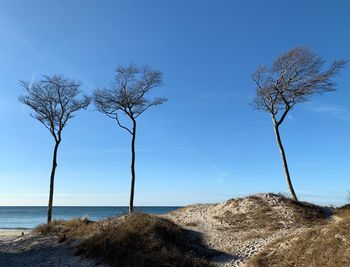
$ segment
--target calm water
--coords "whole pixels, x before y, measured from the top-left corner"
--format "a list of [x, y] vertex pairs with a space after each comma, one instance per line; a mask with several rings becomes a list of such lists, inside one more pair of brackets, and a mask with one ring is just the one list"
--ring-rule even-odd
[[[27, 229], [32, 228], [42, 223], [46, 223], [47, 213], [47, 207], [0, 207], [0, 229]], [[113, 216], [117, 216], [128, 212], [128, 207], [53, 207], [53, 219], [69, 219], [87, 215], [91, 220], [97, 220]], [[178, 208], [179, 207], [135, 207], [136, 211], [155, 214], [160, 214], [167, 213]]]

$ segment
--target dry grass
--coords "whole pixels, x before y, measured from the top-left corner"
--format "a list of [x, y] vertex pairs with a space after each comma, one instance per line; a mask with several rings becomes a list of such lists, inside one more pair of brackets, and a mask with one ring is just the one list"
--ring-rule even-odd
[[56, 235], [62, 238], [78, 238], [85, 237], [97, 230], [97, 224], [91, 221], [87, 218], [77, 219], [67, 220], [69, 221], [61, 220], [54, 220], [49, 224], [42, 224], [33, 229], [33, 233], [47, 234], [51, 234]]
[[[326, 223], [326, 217], [323, 208], [312, 204], [294, 201], [281, 195], [270, 195], [279, 200], [275, 203], [268, 202], [266, 197], [260, 196], [250, 196], [250, 197], [234, 199], [227, 202], [227, 204], [230, 208], [222, 209], [225, 211], [213, 218], [228, 224], [232, 230], [241, 231], [247, 231], [263, 229], [269, 232], [284, 228], [307, 226]], [[245, 209], [241, 211], [238, 208], [243, 205]], [[244, 205], [241, 204], [245, 201]]]
[[135, 214], [124, 216], [95, 223], [85, 223], [78, 220], [68, 221], [55, 221], [50, 226], [44, 225], [37, 227], [35, 231], [42, 233], [48, 233], [60, 236], [64, 234], [68, 240], [71, 238], [80, 238], [81, 242], [78, 248], [78, 254], [97, 259], [107, 263], [111, 266], [136, 266], [140, 267], [153, 266], [165, 267], [170, 266], [188, 267], [193, 266], [211, 266], [209, 262], [205, 257], [211, 253], [202, 243], [200, 236], [188, 230], [182, 228], [170, 221], [156, 216], [135, 213]]
[[350, 204], [346, 204], [348, 205], [345, 205], [339, 208], [335, 209], [334, 214], [342, 219], [350, 219]]
[[291, 267], [295, 266], [306, 267], [317, 267], [321, 266], [326, 267], [341, 267], [350, 266], [350, 206], [345, 206], [335, 210], [334, 213], [341, 219], [336, 221], [330, 221], [324, 225], [316, 225], [315, 227], [306, 229], [301, 233], [290, 236], [277, 240], [271, 244], [263, 251], [251, 259], [248, 265], [250, 267], [259, 267], [272, 266]]
[[293, 214], [293, 219], [294, 223], [304, 226], [313, 226], [316, 224], [320, 225], [322, 224], [326, 224], [327, 220], [331, 214], [328, 214], [329, 211], [328, 211], [323, 207], [318, 206], [311, 203], [305, 202], [297, 202], [293, 200], [288, 198], [284, 198], [284, 205], [288, 207], [292, 210]]

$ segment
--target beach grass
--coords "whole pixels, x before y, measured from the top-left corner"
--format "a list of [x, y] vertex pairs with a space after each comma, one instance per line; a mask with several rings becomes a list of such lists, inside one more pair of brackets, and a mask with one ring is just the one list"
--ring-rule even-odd
[[44, 224], [36, 227], [33, 232], [48, 235], [55, 235], [60, 237], [61, 242], [72, 240], [79, 240], [77, 254], [96, 259], [107, 263], [111, 266], [165, 266], [177, 266], [181, 267], [190, 266], [206, 267], [211, 265], [206, 257], [212, 253], [203, 243], [199, 234], [188, 230], [184, 229], [171, 221], [157, 216], [140, 213], [131, 214], [96, 222], [92, 222], [87, 219], [83, 220], [77, 219], [66, 221], [53, 221], [50, 225]]
[[334, 210], [333, 218], [328, 224], [316, 225], [307, 229], [288, 236], [282, 237], [276, 240], [255, 256], [249, 262], [248, 267], [266, 267], [270, 266], [293, 267], [315, 267], [322, 266], [326, 267], [343, 266], [350, 266], [350, 206], [348, 205]]

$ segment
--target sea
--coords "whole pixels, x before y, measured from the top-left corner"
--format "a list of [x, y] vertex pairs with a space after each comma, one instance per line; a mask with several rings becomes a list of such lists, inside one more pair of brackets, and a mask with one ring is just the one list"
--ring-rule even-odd
[[[47, 217], [47, 207], [41, 207], [37, 206], [33, 207], [10, 207], [0, 206], [0, 229], [30, 229], [40, 224], [46, 223]], [[58, 219], [62, 219], [66, 220], [86, 216], [93, 221], [111, 217], [119, 216], [128, 213], [128, 207], [123, 206], [111, 207], [77, 207], [59, 206], [57, 207], [53, 207], [53, 220]], [[143, 206], [141, 207], [136, 207], [133, 209], [137, 212], [141, 212], [151, 214], [164, 214], [181, 207], [167, 206]]]

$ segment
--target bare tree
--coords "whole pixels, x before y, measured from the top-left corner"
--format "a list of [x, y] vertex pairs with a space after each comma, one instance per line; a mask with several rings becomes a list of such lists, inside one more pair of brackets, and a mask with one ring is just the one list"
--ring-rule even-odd
[[279, 128], [289, 112], [296, 104], [306, 102], [314, 95], [322, 94], [326, 92], [334, 91], [336, 84], [331, 80], [348, 62], [344, 60], [334, 61], [327, 69], [323, 70], [325, 62], [318, 54], [313, 53], [310, 49], [303, 47], [296, 47], [278, 57], [273, 63], [271, 67], [259, 66], [252, 76], [252, 78], [256, 85], [256, 95], [253, 101], [253, 106], [258, 109], [269, 112], [271, 116], [277, 143], [281, 154], [283, 165], [285, 175], [292, 198], [296, 201], [299, 201], [293, 187], [289, 171], [285, 151], [281, 139]]
[[[162, 75], [160, 71], [154, 70], [147, 67], [139, 67], [131, 64], [126, 67], [118, 67], [116, 70], [116, 74], [114, 83], [110, 89], [98, 89], [94, 91], [93, 100], [97, 110], [111, 118], [117, 121], [118, 126], [125, 130], [132, 136], [131, 145], [131, 187], [129, 207], [129, 213], [133, 212], [134, 206], [135, 173], [135, 147], [137, 123], [137, 118], [150, 107], [162, 104], [168, 99], [162, 98], [147, 99], [146, 96], [154, 87], [162, 86]], [[129, 120], [129, 126], [122, 124], [119, 117], [120, 113], [124, 114]]]
[[51, 174], [50, 179], [50, 187], [48, 207], [48, 213], [47, 222], [50, 223], [52, 218], [52, 211], [54, 187], [54, 181], [57, 164], [57, 152], [62, 139], [62, 131], [72, 117], [73, 118], [75, 112], [79, 111], [81, 109], [86, 109], [90, 102], [90, 98], [86, 96], [80, 99], [78, 98], [81, 93], [80, 88], [80, 83], [73, 80], [70, 80], [58, 75], [52, 76], [44, 76], [43, 79], [32, 84], [25, 81], [20, 81], [20, 83], [24, 89], [25, 93], [19, 97], [19, 101], [32, 109], [33, 113], [29, 114], [41, 123], [49, 130], [55, 141]]

